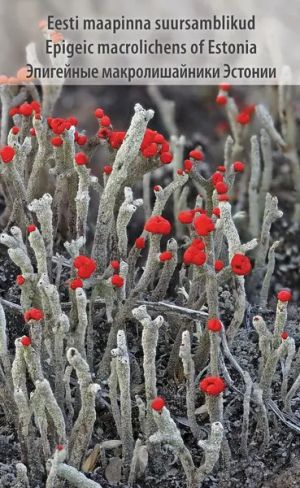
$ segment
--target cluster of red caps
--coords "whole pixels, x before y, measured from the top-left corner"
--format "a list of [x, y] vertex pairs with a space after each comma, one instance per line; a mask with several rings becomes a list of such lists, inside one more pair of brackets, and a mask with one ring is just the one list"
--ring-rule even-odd
[[219, 86], [218, 94], [216, 98], [216, 103], [221, 106], [223, 106], [227, 104], [228, 102], [228, 93], [231, 87], [231, 85], [227, 83], [221, 83]]
[[65, 118], [67, 119], [61, 118], [54, 118], [48, 117], [47, 120], [48, 126], [55, 135], [59, 135], [63, 134], [65, 130], [69, 130], [72, 126], [77, 126], [78, 122], [78, 118], [71, 116], [73, 117]]
[[[170, 150], [169, 144], [166, 140], [163, 135], [156, 131], [147, 128], [143, 140], [141, 144], [140, 151], [143, 156], [148, 159], [149, 158], [159, 157], [162, 164], [167, 164], [171, 163], [173, 156]], [[100, 128], [97, 135], [101, 139], [106, 139], [111, 147], [113, 149], [117, 149], [121, 146], [126, 135], [126, 131], [113, 131], [110, 117], [106, 115], [102, 108], [97, 108], [94, 113], [99, 122]], [[108, 175], [111, 171], [110, 166], [104, 166], [104, 172]]]
[[190, 173], [193, 168], [195, 163], [199, 162], [204, 160], [204, 156], [203, 152], [198, 149], [194, 149], [189, 152], [189, 158], [185, 160], [184, 161], [183, 165], [183, 169], [179, 169], [177, 170], [177, 174], [181, 175]]
[[141, 145], [140, 150], [143, 156], [148, 159], [148, 158], [159, 157], [162, 164], [168, 164], [172, 162], [173, 156], [170, 150], [169, 143], [165, 140], [164, 136], [156, 131], [147, 128]]
[[[202, 208], [198, 207], [194, 209], [185, 210], [180, 212], [179, 213], [177, 217], [178, 221], [183, 224], [192, 224], [194, 220], [195, 215], [198, 213], [205, 215], [207, 215], [207, 211]], [[216, 217], [220, 217], [220, 209], [217, 207], [213, 209], [212, 214], [216, 216]]]
[[[168, 235], [171, 231], [171, 224], [168, 220], [163, 217], [159, 215], [154, 215], [149, 218], [146, 222], [143, 229], [152, 234], [163, 235]], [[173, 258], [173, 253], [170, 251], [165, 251], [159, 254], [159, 261], [163, 263], [169, 261]], [[138, 237], [135, 242], [135, 247], [138, 249], [143, 249], [145, 246], [145, 239], [142, 237]]]
[[[254, 115], [255, 111], [255, 106], [254, 104], [250, 104], [243, 107], [236, 116], [236, 121], [241, 125], [246, 125], [250, 123]], [[228, 94], [231, 87], [231, 85], [227, 83], [222, 83], [219, 85], [219, 89], [218, 94], [216, 98], [216, 103], [221, 106], [223, 106], [227, 105], [228, 101]]]
[[9, 112], [9, 115], [12, 117], [16, 115], [20, 115], [26, 117], [31, 117], [34, 113], [37, 118], [39, 118], [40, 117], [41, 109], [40, 103], [34, 100], [30, 103], [26, 102], [18, 106], [12, 107]]
[[[225, 166], [221, 165], [220, 165], [211, 177], [211, 181], [218, 195], [218, 201], [222, 202], [223, 201], [228, 201], [229, 199], [228, 193], [227, 193], [229, 188], [227, 183], [224, 180], [224, 175], [226, 171]], [[234, 171], [237, 173], [243, 172], [245, 167], [244, 163], [240, 161], [235, 161], [232, 166]]]
[[[55, 147], [60, 147], [64, 142], [61, 136], [65, 130], [69, 130], [73, 126], [78, 126], [78, 120], [75, 116], [71, 116], [67, 118], [56, 118], [48, 117], [47, 120], [48, 126], [54, 135], [50, 140], [51, 144]], [[19, 106], [11, 108], [9, 112], [11, 116], [20, 115], [26, 117], [30, 117], [34, 114], [36, 119], [41, 119], [41, 107], [38, 101], [33, 101], [30, 103], [26, 102]], [[80, 134], [75, 130], [74, 138], [76, 143], [80, 146], [82, 146], [86, 144], [88, 137], [84, 134]], [[19, 132], [19, 127], [15, 126], [12, 129], [12, 133], [16, 136]], [[35, 136], [36, 134], [34, 128], [30, 128], [30, 136]]]
[[[26, 311], [23, 315], [23, 317], [26, 323], [31, 322], [36, 322], [40, 321], [44, 319], [44, 314], [42, 310], [37, 308], [31, 308]], [[31, 338], [28, 336], [23, 336], [20, 341], [23, 346], [28, 348], [31, 344]]]
[[[75, 116], [71, 116], [67, 118], [48, 118], [47, 121], [49, 128], [53, 134], [53, 136], [50, 141], [54, 147], [59, 147], [63, 145], [64, 141], [62, 137], [63, 133], [67, 130], [69, 130], [72, 126], [76, 127], [78, 124], [78, 120]], [[76, 143], [80, 146], [84, 146], [87, 142], [88, 138], [85, 134], [80, 134], [77, 130], [74, 133], [74, 139]]]
[[[74, 260], [73, 264], [77, 271], [77, 276], [70, 283], [70, 288], [73, 290], [83, 287], [83, 282], [82, 280], [90, 278], [97, 268], [97, 265], [95, 260], [87, 256], [79, 255]], [[111, 278], [111, 282], [113, 286], [118, 287], [122, 287], [124, 283], [123, 278], [117, 273], [119, 269], [119, 262], [115, 260], [110, 262], [110, 264], [113, 269], [115, 273]]]
[[[205, 212], [194, 218], [195, 213], [200, 210], [180, 212], [184, 215], [180, 222], [189, 223], [193, 223], [195, 230], [201, 238], [194, 238], [191, 243], [184, 252], [183, 259], [184, 264], [191, 265], [202, 266], [206, 261], [205, 244], [202, 238], [208, 235], [215, 230], [215, 226], [213, 220], [207, 216]], [[166, 219], [158, 214], [150, 217], [146, 222], [143, 229], [153, 234], [168, 235], [171, 231], [171, 223]], [[251, 262], [249, 258], [243, 254], [237, 253], [233, 256], [230, 264], [233, 273], [239, 276], [244, 276], [250, 273], [252, 268]], [[163, 262], [172, 259], [172, 252], [166, 251], [160, 254], [160, 261]], [[224, 268], [224, 262], [221, 260], [216, 260], [214, 264], [215, 271], [218, 272]], [[141, 237], [137, 239], [135, 244], [137, 248], [142, 249], [145, 245], [144, 238]]]
[[202, 266], [206, 261], [206, 253], [204, 252], [205, 248], [205, 245], [202, 239], [199, 239], [195, 238], [187, 248], [184, 253], [183, 257], [183, 261], [185, 265], [191, 265]]
[[197, 233], [202, 237], [208, 236], [209, 234], [215, 230], [215, 225], [212, 219], [205, 214], [202, 214], [195, 218], [194, 223], [194, 227]]
[[122, 288], [122, 287], [124, 284], [124, 279], [123, 277], [119, 275], [120, 264], [119, 261], [115, 260], [114, 260], [112, 261], [111, 261], [110, 265], [114, 272], [113, 276], [110, 279], [112, 285], [117, 288]]
[[[12, 117], [18, 115], [25, 117], [31, 117], [34, 113], [36, 118], [40, 118], [41, 107], [38, 101], [33, 101], [30, 103], [26, 102], [18, 106], [12, 107], [9, 112], [9, 115]], [[16, 152], [14, 148], [6, 144], [0, 151], [0, 157], [3, 163], [6, 164], [12, 162], [15, 156]], [[12, 134], [16, 136], [19, 132], [20, 128], [14, 125], [11, 130]], [[32, 126], [30, 129], [30, 135], [35, 137], [35, 130]]]
[[[221, 377], [217, 376], [208, 376], [199, 382], [199, 390], [209, 396], [213, 396], [214, 397], [219, 395], [225, 391], [226, 386], [224, 381]], [[160, 396], [156, 396], [151, 402], [150, 407], [155, 411], [159, 413], [162, 412], [163, 408], [166, 406], [166, 402], [164, 398]]]
[[90, 278], [95, 271], [97, 267], [96, 261], [88, 256], [83, 255], [79, 255], [74, 259], [73, 264], [74, 267], [77, 271], [77, 276], [70, 283], [70, 289], [75, 290], [83, 287], [83, 282], [82, 280]]

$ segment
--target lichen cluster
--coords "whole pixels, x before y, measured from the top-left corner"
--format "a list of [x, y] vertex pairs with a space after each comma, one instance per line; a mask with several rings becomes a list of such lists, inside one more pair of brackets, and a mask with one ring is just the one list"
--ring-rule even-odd
[[[91, 137], [78, 130], [79, 121], [75, 117], [55, 118], [51, 114], [61, 88], [42, 86], [42, 97], [33, 83], [21, 87], [1, 85], [2, 115], [0, 162], [1, 189], [6, 205], [2, 218], [1, 243], [19, 270], [16, 283], [20, 291], [20, 304], [12, 304], [2, 296], [0, 303], [0, 404], [7, 422], [18, 435], [21, 457], [16, 469], [18, 487], [101, 487], [87, 472], [86, 465], [96, 449], [92, 441], [98, 414], [97, 402], [102, 401], [114, 420], [117, 439], [111, 441], [113, 448], [119, 448], [122, 482], [133, 484], [148, 472], [154, 477], [165, 445], [170, 446], [181, 464], [189, 488], [198, 488], [214, 468], [228, 470], [231, 449], [224, 420], [224, 395], [234, 394], [242, 407], [241, 449], [246, 457], [249, 448], [250, 422], [262, 435], [262, 449], [268, 446], [270, 433], [269, 414], [271, 410], [287, 423], [285, 413], [291, 414], [294, 398], [300, 386], [299, 351], [285, 330], [288, 304], [293, 298], [289, 290], [279, 290], [273, 328], [264, 319], [279, 242], [272, 240], [272, 225], [283, 216], [276, 197], [270, 194], [274, 151], [283, 151], [296, 178], [300, 170], [294, 134], [295, 123], [290, 105], [290, 86], [282, 84], [279, 89], [279, 131], [266, 107], [261, 105], [238, 108], [227, 84], [220, 85], [216, 101], [227, 113], [232, 133], [225, 142], [223, 164], [208, 175], [205, 151], [199, 146], [186, 153], [185, 137], [174, 135], [174, 112], [155, 86], [148, 90], [163, 116], [170, 138], [148, 127], [155, 113], [137, 104], [128, 130], [123, 132], [114, 129], [110, 118], [100, 106], [94, 110], [100, 129]], [[169, 326], [176, 331], [165, 377], [175, 376], [181, 368], [186, 396], [186, 413], [191, 434], [203, 457], [200, 463], [195, 461], [157, 385], [158, 344]], [[258, 337], [260, 364], [255, 377], [241, 367], [232, 350], [250, 304], [256, 307], [253, 325]], [[15, 350], [8, 348], [6, 313], [12, 306], [26, 334], [15, 337]], [[92, 170], [95, 152], [100, 145], [106, 153], [107, 162], [101, 175]], [[104, 470], [114, 458], [106, 458], [110, 439], [101, 439], [97, 462]], [[128, 341], [128, 332], [138, 327], [138, 348], [143, 355], [139, 365]], [[280, 366], [282, 387], [274, 407], [272, 384]], [[204, 435], [196, 410], [201, 404], [207, 416], [205, 422], [208, 434]], [[237, 210], [237, 194], [247, 198], [248, 214]], [[95, 220], [91, 215], [91, 194], [96, 192], [99, 203]], [[100, 321], [106, 343], [100, 357], [98, 346]], [[299, 220], [299, 193], [295, 179], [295, 223]], [[225, 312], [221, 296], [225, 290], [233, 310]], [[156, 170], [162, 183], [151, 188], [151, 175]]]

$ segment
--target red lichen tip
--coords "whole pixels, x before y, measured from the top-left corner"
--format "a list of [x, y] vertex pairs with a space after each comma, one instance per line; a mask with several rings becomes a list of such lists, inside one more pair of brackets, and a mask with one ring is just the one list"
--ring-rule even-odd
[[18, 275], [16, 278], [16, 282], [18, 286], [22, 286], [25, 282], [26, 281], [23, 275]]
[[83, 286], [83, 282], [80, 278], [76, 278], [70, 281], [70, 289], [72, 290], [76, 290], [78, 288], [82, 288]]
[[217, 171], [223, 173], [227, 172], [226, 171], [226, 169], [224, 165], [221, 165], [217, 166]]
[[84, 134], [79, 134], [76, 139], [76, 143], [80, 146], [84, 146], [87, 142], [88, 139], [86, 135]]
[[219, 84], [219, 89], [227, 92], [230, 90], [231, 86], [229, 83], [224, 82]]
[[9, 110], [9, 114], [12, 118], [13, 117], [18, 114], [19, 114], [19, 107], [13, 107]]
[[213, 214], [214, 215], [219, 218], [221, 213], [221, 212], [219, 207], [215, 207], [217, 208], [214, 208], [212, 212]]
[[247, 275], [251, 272], [252, 268], [251, 262], [250, 259], [246, 256], [242, 254], [236, 253], [233, 257], [230, 264], [232, 269], [233, 273], [239, 276], [243, 276]]
[[219, 194], [218, 197], [218, 201], [221, 202], [226, 202], [230, 200], [230, 199], [229, 195], [225, 193], [226, 194]]
[[56, 147], [60, 147], [63, 143], [63, 139], [61, 137], [57, 136], [52, 138], [51, 139], [51, 144]]
[[15, 126], [13, 126], [11, 130], [13, 135], [17, 135], [18, 134], [20, 130], [19, 127]]
[[26, 229], [28, 234], [30, 234], [30, 233], [35, 231], [37, 228], [34, 224], [29, 224]]
[[191, 265], [202, 266], [206, 261], [206, 257], [207, 259], [206, 253], [202, 251], [205, 249], [205, 245], [203, 241], [200, 239], [193, 239], [192, 243], [190, 245], [186, 250], [184, 253], [183, 257], [183, 261], [185, 265]]
[[89, 256], [82, 255], [80, 255], [76, 257], [73, 262], [73, 266], [77, 269], [79, 269], [81, 267], [90, 263], [91, 258], [87, 257]]
[[14, 159], [16, 152], [14, 148], [10, 146], [4, 146], [0, 151], [0, 156], [2, 160], [2, 162], [6, 164], [9, 163]]
[[144, 249], [145, 247], [145, 238], [141, 237], [140, 237], [135, 240], [135, 247], [138, 249]]
[[112, 276], [110, 280], [112, 285], [117, 288], [121, 288], [123, 285], [124, 284], [124, 280], [120, 275], [116, 274]]
[[291, 301], [292, 297], [292, 295], [290, 291], [288, 290], [280, 290], [277, 295], [277, 299], [282, 302], [287, 302]]
[[224, 175], [220, 172], [218, 171], [214, 173], [213, 174], [211, 178], [213, 184], [215, 187], [218, 182], [223, 182], [224, 178]]
[[111, 121], [109, 116], [105, 115], [100, 118], [100, 120], [101, 126], [105, 127], [109, 127], [111, 125]]
[[233, 163], [233, 167], [234, 171], [239, 172], [243, 172], [245, 167], [245, 164], [243, 162], [237, 161]]
[[95, 260], [86, 256], [82, 255], [76, 257], [73, 263], [74, 266], [77, 270], [78, 277], [82, 279], [86, 279], [90, 278], [97, 268], [97, 264]]
[[63, 133], [67, 127], [66, 122], [64, 119], [60, 118], [47, 118], [48, 124], [54, 134], [59, 135]]
[[288, 336], [288, 332], [284, 331], [281, 333], [281, 337], [284, 341], [285, 340], [287, 339], [289, 335]]
[[85, 165], [87, 164], [89, 160], [88, 156], [85, 153], [81, 152], [80, 152], [75, 154], [75, 160], [76, 164], [80, 166], [81, 165]]
[[103, 127], [98, 131], [97, 135], [99, 139], [105, 139], [109, 138], [110, 134], [111, 134], [111, 130], [107, 128]]
[[162, 187], [159, 185], [155, 185], [153, 189], [155, 191], [153, 192], [158, 192], [162, 190]]
[[216, 98], [216, 102], [218, 105], [223, 106], [227, 104], [228, 100], [226, 96], [222, 95], [218, 95]]
[[194, 226], [197, 233], [201, 236], [206, 236], [211, 232], [215, 230], [215, 226], [211, 218], [206, 215], [203, 214], [195, 218], [194, 222]]
[[199, 387], [200, 391], [210, 396], [216, 396], [224, 392], [225, 388], [225, 383], [222, 378], [221, 378], [217, 376], [208, 376], [201, 381], [200, 380]]
[[20, 105], [19, 109], [19, 113], [22, 115], [27, 117], [32, 115], [33, 109], [32, 105], [28, 103], [23, 103], [25, 104]]
[[220, 272], [224, 267], [224, 262], [221, 260], [216, 260], [214, 266], [214, 268], [216, 272]]
[[57, 444], [55, 448], [57, 451], [61, 451], [64, 450], [64, 445], [60, 444]]
[[124, 139], [126, 135], [126, 132], [124, 131], [114, 131], [109, 133], [109, 142], [112, 148], [115, 149], [119, 149], [122, 144]]
[[205, 249], [205, 244], [203, 240], [198, 238], [194, 238], [196, 239], [193, 239], [190, 245], [191, 246], [196, 249], [201, 251]]
[[177, 218], [180, 223], [185, 224], [190, 224], [193, 222], [195, 214], [195, 211], [191, 210], [185, 210], [187, 211], [182, 211], [178, 214]]
[[201, 161], [204, 160], [204, 155], [202, 151], [198, 150], [193, 150], [189, 152], [189, 157], [192, 158], [197, 161]]
[[31, 341], [30, 337], [26, 336], [23, 336], [20, 341], [23, 346], [26, 347], [30, 346], [31, 345]]
[[224, 181], [220, 181], [216, 183], [215, 188], [217, 192], [219, 195], [224, 194], [226, 194], [228, 190], [228, 186]]
[[110, 266], [116, 271], [118, 271], [120, 267], [120, 265], [119, 261], [115, 260], [114, 260], [110, 262]]
[[192, 170], [193, 166], [193, 162], [191, 160], [187, 159], [188, 160], [185, 160], [183, 164], [185, 172], [188, 173]]
[[155, 135], [153, 139], [154, 142], [158, 144], [163, 144], [165, 141], [164, 136], [162, 134], [158, 133], [156, 134]]
[[222, 322], [217, 318], [210, 318], [212, 319], [208, 319], [207, 323], [207, 327], [209, 331], [214, 332], [220, 332], [222, 329]]
[[31, 106], [33, 110], [35, 113], [36, 114], [40, 114], [41, 110], [41, 106], [40, 103], [35, 100], [31, 102]]
[[250, 123], [251, 117], [249, 113], [244, 111], [242, 111], [236, 116], [236, 120], [239, 124], [244, 125], [246, 125]]
[[[145, 158], [150, 158], [154, 157], [157, 153], [158, 149], [158, 147], [156, 143], [151, 143], [151, 144], [142, 150], [142, 153]], [[166, 154], [165, 152], [164, 154]]]
[[101, 119], [105, 114], [104, 110], [101, 108], [97, 108], [94, 112], [94, 114], [96, 118], [100, 118]]
[[23, 316], [26, 323], [32, 320], [37, 321], [39, 321], [43, 319], [44, 318], [44, 314], [43, 311], [37, 308], [32, 308], [26, 311], [25, 312]]
[[166, 402], [165, 402], [164, 398], [160, 397], [157, 397], [152, 400], [150, 405], [152, 409], [158, 412], [162, 411], [162, 409], [166, 406]]
[[112, 166], [108, 165], [105, 165], [103, 168], [103, 173], [107, 175], [111, 174], [112, 170], [113, 170]]
[[78, 124], [78, 119], [74, 116], [70, 116], [67, 120], [71, 126], [75, 126], [75, 128]]
[[173, 158], [173, 156], [171, 152], [166, 151], [161, 153], [160, 158], [161, 163], [166, 164], [170, 164], [172, 162]]
[[150, 217], [145, 224], [144, 229], [145, 230], [153, 234], [155, 234], [168, 235], [171, 231], [171, 225], [169, 221], [163, 217], [159, 215], [155, 215], [151, 217]]
[[173, 256], [172, 252], [168, 251], [163, 251], [165, 252], [160, 253], [159, 258], [160, 262], [164, 262], [169, 261], [173, 258]]

